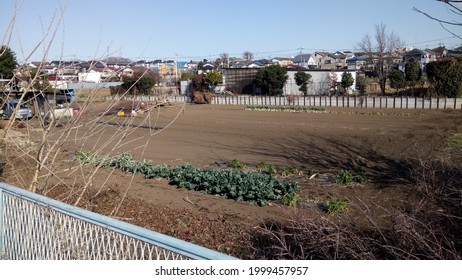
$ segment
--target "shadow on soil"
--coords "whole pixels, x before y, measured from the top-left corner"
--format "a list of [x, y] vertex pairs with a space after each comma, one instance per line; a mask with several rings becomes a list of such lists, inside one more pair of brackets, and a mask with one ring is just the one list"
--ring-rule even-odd
[[[253, 155], [258, 154], [260, 158], [280, 158], [292, 164], [296, 167], [300, 166], [304, 168], [310, 169], [314, 172], [337, 173], [343, 169], [356, 173], [361, 171], [366, 172], [368, 179], [381, 185], [386, 185], [401, 182], [405, 179], [409, 164], [406, 160], [398, 160], [386, 157], [366, 143], [360, 146], [350, 143], [355, 141], [347, 140], [344, 142], [333, 140], [313, 134], [306, 134], [302, 137], [298, 136], [290, 141], [278, 142], [268, 142], [262, 143], [257, 147], [250, 147], [246, 152]], [[244, 152], [241, 150], [235, 152]]]

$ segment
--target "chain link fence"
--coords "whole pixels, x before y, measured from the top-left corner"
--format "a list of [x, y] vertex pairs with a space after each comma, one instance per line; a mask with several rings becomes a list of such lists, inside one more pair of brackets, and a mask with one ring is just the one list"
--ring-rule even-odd
[[227, 255], [177, 239], [101, 215], [62, 203], [0, 182], [0, 259], [7, 260], [70, 260], [74, 259], [83, 260], [177, 260], [200, 259], [235, 259]]

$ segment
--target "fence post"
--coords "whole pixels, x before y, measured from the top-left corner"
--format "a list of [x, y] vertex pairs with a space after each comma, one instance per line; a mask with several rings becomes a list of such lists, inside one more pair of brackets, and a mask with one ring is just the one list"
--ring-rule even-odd
[[437, 109], [439, 109], [439, 97], [437, 97]]
[[338, 107], [338, 96], [336, 96], [336, 107]]
[[3, 206], [3, 191], [0, 187], [0, 261], [1, 259], [2, 261], [4, 252], [3, 251], [4, 246], [3, 242], [4, 238], [3, 219], [4, 215]]
[[373, 106], [371, 107], [375, 108], [376, 107], [375, 104], [375, 96], [373, 96]]
[[430, 100], [429, 109], [432, 109], [432, 99], [430, 95]]
[[406, 109], [410, 109], [408, 107], [409, 104], [407, 103], [409, 103], [408, 96], [406, 96]]
[[444, 109], [447, 109], [447, 97], [445, 97], [444, 104]]

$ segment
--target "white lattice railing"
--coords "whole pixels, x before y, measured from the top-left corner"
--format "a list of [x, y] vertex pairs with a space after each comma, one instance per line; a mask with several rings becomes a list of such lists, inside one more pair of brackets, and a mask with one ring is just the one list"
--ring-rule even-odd
[[66, 260], [70, 259], [113, 260], [153, 260], [216, 259], [234, 259], [227, 255], [177, 239], [101, 215], [62, 203], [0, 182], [0, 259], [27, 260]]

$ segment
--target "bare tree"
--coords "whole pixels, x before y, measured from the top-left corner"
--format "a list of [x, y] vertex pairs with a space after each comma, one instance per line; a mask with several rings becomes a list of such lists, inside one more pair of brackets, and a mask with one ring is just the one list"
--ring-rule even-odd
[[[462, 39], [462, 37], [449, 30], [447, 26], [445, 25], [453, 26], [457, 26], [462, 27], [462, 22], [457, 20], [452, 20], [452, 21], [440, 19], [433, 16], [413, 6], [413, 10], [424, 15], [432, 20], [437, 21], [442, 27], [444, 29], [451, 34], [456, 37], [460, 39]], [[462, 16], [462, 1], [458, 0], [437, 0], [435, 1], [441, 2], [449, 6], [449, 10], [457, 16]]]
[[[27, 82], [21, 90], [3, 89], [3, 104], [9, 99], [18, 99], [17, 105], [9, 119], [1, 122], [0, 137], [0, 161], [4, 162], [3, 180], [13, 185], [46, 195], [56, 187], [64, 188], [61, 198], [66, 197], [67, 201], [77, 205], [86, 200], [85, 196], [92, 187], [99, 187], [98, 193], [110, 184], [109, 177], [101, 179], [96, 176], [103, 168], [102, 163], [89, 167], [76, 160], [77, 156], [70, 158], [68, 152], [78, 155], [80, 151], [87, 151], [104, 159], [120, 153], [136, 151], [144, 157], [151, 137], [159, 133], [171, 124], [167, 124], [163, 129], [154, 129], [160, 114], [160, 106], [154, 111], [154, 106], [147, 107], [139, 114], [129, 118], [117, 118], [117, 112], [124, 110], [131, 112], [143, 102], [132, 100], [120, 103], [117, 98], [111, 99], [101, 98], [101, 88], [86, 90], [71, 105], [67, 100], [61, 104], [62, 108], [58, 108], [57, 91], [35, 86], [45, 80], [44, 67], [52, 45], [56, 44], [58, 31], [64, 28], [63, 23], [66, 6], [60, 7], [54, 11], [48, 24], [43, 25], [42, 36], [31, 51], [25, 50], [22, 45], [18, 47], [24, 62], [19, 66], [11, 81], [18, 80], [26, 82], [22, 77], [27, 76]], [[17, 119], [19, 108], [22, 103], [33, 103], [37, 120], [28, 122]], [[15, 6], [10, 24], [6, 30], [2, 43], [8, 46], [10, 39], [21, 35], [13, 28], [20, 8]], [[31, 57], [43, 48], [40, 66], [32, 73], [28, 67]], [[112, 211], [115, 216], [133, 183], [133, 176], [118, 206]], [[121, 123], [110, 134], [106, 134], [110, 122]], [[135, 135], [141, 126], [148, 127], [143, 136]], [[129, 88], [119, 98], [129, 98]], [[79, 109], [79, 114], [73, 115], [73, 106]], [[134, 87], [146, 73], [145, 71], [133, 85]], [[96, 52], [93, 61], [101, 60]], [[70, 66], [58, 65], [64, 71]], [[102, 57], [107, 57], [111, 53], [105, 53]]]
[[220, 57], [223, 65], [222, 67], [226, 68], [229, 67], [229, 54], [227, 53], [223, 53], [219, 55], [221, 56]]
[[253, 53], [249, 51], [245, 51], [243, 54], [243, 58], [246, 62], [250, 62], [253, 61], [253, 57], [254, 57]]
[[398, 36], [393, 32], [387, 33], [385, 24], [381, 23], [375, 27], [375, 35], [374, 37], [375, 41], [367, 34], [358, 45], [359, 50], [365, 53], [373, 70], [377, 76], [382, 94], [386, 93], [385, 92], [388, 74], [395, 62], [400, 57], [398, 51], [399, 47], [403, 44]]

